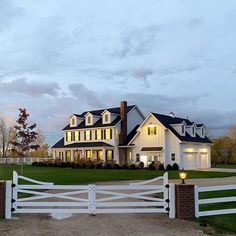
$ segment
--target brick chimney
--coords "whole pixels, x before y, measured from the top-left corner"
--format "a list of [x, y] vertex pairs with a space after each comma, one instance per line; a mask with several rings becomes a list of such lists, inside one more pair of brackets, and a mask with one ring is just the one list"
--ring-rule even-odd
[[121, 125], [120, 140], [120, 144], [124, 144], [127, 140], [127, 101], [121, 101], [120, 104], [120, 111]]

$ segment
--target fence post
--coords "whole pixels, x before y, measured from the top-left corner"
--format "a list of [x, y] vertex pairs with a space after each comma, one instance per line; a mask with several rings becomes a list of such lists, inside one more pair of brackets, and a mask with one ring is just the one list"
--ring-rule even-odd
[[198, 186], [195, 186], [194, 189], [195, 204], [195, 217], [198, 218], [199, 218], [199, 197]]
[[163, 193], [164, 195], [164, 210], [168, 211], [169, 213], [169, 209], [170, 211], [168, 204], [169, 206], [168, 202], [169, 204], [169, 196], [168, 191], [169, 193], [169, 187], [170, 187], [168, 183], [168, 172], [166, 172], [163, 176], [163, 183], [164, 189]]
[[170, 208], [169, 214], [169, 218], [173, 218], [172, 219], [176, 218], [175, 203], [175, 184], [170, 184], [169, 195], [169, 210]]
[[5, 205], [5, 218], [7, 219], [11, 219], [12, 215], [12, 210], [11, 212], [12, 208], [11, 206], [12, 202], [11, 204], [12, 198], [12, 181], [6, 181], [6, 187], [5, 200], [6, 198]]
[[88, 185], [88, 211], [90, 215], [96, 215], [96, 185]]
[[18, 195], [17, 191], [18, 179], [18, 175], [16, 171], [13, 171], [13, 175], [12, 190], [12, 198], [13, 202], [12, 207], [12, 212], [14, 212], [16, 210], [17, 206], [16, 207], [17, 201], [17, 196], [18, 198], [17, 194]]

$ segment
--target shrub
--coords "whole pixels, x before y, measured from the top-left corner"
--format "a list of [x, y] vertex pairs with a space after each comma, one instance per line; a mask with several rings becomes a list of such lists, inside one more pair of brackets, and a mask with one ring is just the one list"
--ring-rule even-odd
[[164, 164], [160, 164], [159, 166], [159, 170], [163, 171], [164, 170], [165, 170]]
[[121, 169], [120, 165], [119, 164], [115, 164], [114, 167], [114, 169]]
[[148, 169], [153, 170], [155, 170], [156, 169], [155, 164], [155, 162], [153, 161], [148, 165]]
[[128, 163], [127, 165], [126, 163], [122, 165], [122, 168], [125, 169], [129, 169]]
[[174, 163], [172, 167], [173, 170], [179, 170], [179, 167], [177, 163]]
[[168, 164], [166, 168], [166, 170], [173, 170], [173, 168], [171, 164]]
[[32, 162], [32, 164], [30, 165], [35, 166], [39, 166], [39, 163], [37, 162]]
[[144, 163], [142, 162], [141, 161], [138, 165], [139, 168], [142, 169], [144, 168]]
[[129, 169], [134, 170], [138, 169], [137, 168], [135, 164], [130, 164], [129, 167]]

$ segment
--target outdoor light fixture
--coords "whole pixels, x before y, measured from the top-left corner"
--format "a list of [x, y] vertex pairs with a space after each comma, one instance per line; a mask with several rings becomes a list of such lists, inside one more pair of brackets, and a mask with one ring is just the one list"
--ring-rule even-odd
[[182, 184], [185, 184], [185, 180], [187, 177], [187, 173], [186, 170], [185, 172], [183, 168], [179, 173], [179, 176], [182, 181]]

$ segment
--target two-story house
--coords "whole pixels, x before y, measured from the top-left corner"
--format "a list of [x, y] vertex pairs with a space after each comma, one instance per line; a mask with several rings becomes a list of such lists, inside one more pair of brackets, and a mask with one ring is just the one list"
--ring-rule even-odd
[[69, 118], [69, 123], [63, 130], [65, 136], [52, 147], [53, 153], [53, 158], [59, 158], [68, 162], [76, 160], [78, 158], [85, 158], [98, 159], [106, 161], [113, 160], [121, 164], [129, 162], [127, 155], [127, 148], [122, 144], [126, 144], [130, 134], [136, 130], [137, 126], [143, 122], [144, 116], [136, 105], [128, 106], [126, 101], [122, 101], [119, 107], [83, 112], [82, 114], [72, 114]]
[[180, 168], [188, 169], [209, 168], [211, 165], [211, 142], [206, 135], [206, 128], [204, 124], [197, 124], [186, 119], [175, 117], [173, 113], [169, 115], [165, 115], [154, 113], [150, 113], [140, 126], [137, 129], [132, 139], [126, 145], [131, 147], [127, 149], [128, 155], [132, 156], [132, 162], [138, 162], [142, 161], [146, 166], [153, 161], [159, 161], [165, 165], [177, 163]]
[[78, 158], [84, 158], [98, 159], [106, 161], [113, 160], [120, 164], [143, 162], [146, 167], [153, 161], [159, 161], [165, 165], [177, 163], [180, 168], [189, 169], [207, 168], [211, 166], [211, 142], [206, 135], [206, 126], [203, 124], [197, 124], [187, 119], [175, 117], [173, 113], [166, 115], [151, 113], [145, 118], [139, 109], [136, 105], [128, 106], [126, 101], [122, 101], [119, 107], [84, 112], [80, 115], [74, 114], [69, 117], [69, 124], [63, 129], [64, 133], [64, 137], [52, 147], [54, 158], [59, 158], [65, 161], [72, 161]]

